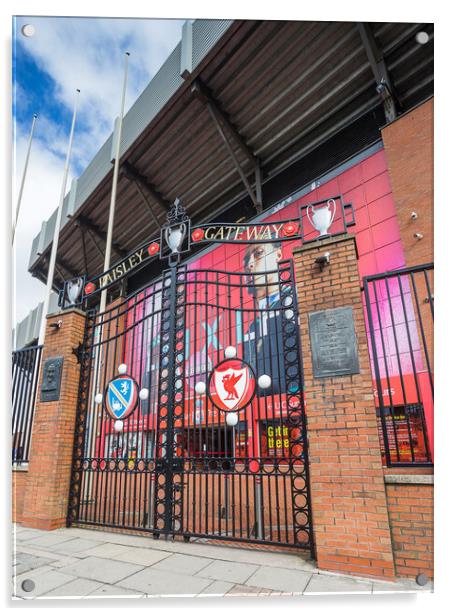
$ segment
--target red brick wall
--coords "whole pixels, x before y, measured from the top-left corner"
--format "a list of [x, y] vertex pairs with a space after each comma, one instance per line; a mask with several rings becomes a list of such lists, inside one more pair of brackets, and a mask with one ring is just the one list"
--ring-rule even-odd
[[[399, 226], [407, 266], [416, 265], [433, 261], [433, 97], [381, 130]], [[418, 231], [425, 237], [417, 241], [413, 236]], [[410, 215], [413, 210], [418, 214], [417, 220], [411, 220]]]
[[22, 523], [22, 517], [24, 502], [25, 491], [27, 482], [28, 472], [20, 470], [12, 470], [12, 521], [16, 523]]
[[[355, 574], [390, 578], [394, 576], [393, 558], [374, 399], [354, 237], [347, 236], [340, 239], [334, 238], [303, 247], [294, 252], [300, 315], [300, 326], [305, 380], [304, 384], [309, 443], [310, 481], [312, 497], [313, 523], [318, 566], [322, 568]], [[344, 306], [352, 306], [359, 354], [360, 374], [314, 379], [312, 365], [308, 321], [308, 312]], [[314, 263], [315, 258], [327, 251], [331, 253], [331, 262], [323, 271]]]
[[[70, 310], [48, 318], [33, 426], [28, 475], [24, 498], [24, 510], [22, 521], [24, 526], [51, 530], [65, 525], [66, 521], [69, 486], [72, 463], [74, 437], [75, 415], [77, 404], [80, 368], [73, 350], [83, 339], [85, 320], [84, 314], [75, 310]], [[40, 402], [40, 390], [42, 379], [42, 372], [46, 359], [60, 356], [64, 358], [59, 401]], [[54, 330], [48, 325], [58, 319], [63, 321], [60, 329]]]
[[[433, 97], [386, 127], [382, 129], [382, 135], [402, 243], [407, 267], [433, 262], [434, 258], [433, 249], [433, 122], [434, 104]], [[422, 273], [415, 276], [417, 292], [419, 297], [419, 311], [416, 315], [419, 339], [421, 340], [421, 324], [424, 333], [427, 351], [432, 371], [434, 358], [433, 321], [430, 305], [424, 301], [428, 298], [428, 291]], [[428, 274], [430, 292], [434, 294], [433, 275]], [[416, 232], [423, 233], [423, 238], [418, 240], [413, 237]], [[411, 212], [416, 212], [419, 217], [415, 220], [411, 219]], [[431, 445], [434, 440], [431, 434]]]
[[397, 575], [404, 577], [415, 577], [422, 572], [433, 579], [434, 566], [433, 556], [433, 485], [417, 484], [387, 484], [386, 488], [388, 507], [392, 538], [396, 571]]

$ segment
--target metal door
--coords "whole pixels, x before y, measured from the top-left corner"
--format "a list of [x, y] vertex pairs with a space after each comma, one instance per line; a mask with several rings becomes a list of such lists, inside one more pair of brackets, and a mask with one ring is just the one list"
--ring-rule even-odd
[[[313, 549], [309, 497], [308, 459], [295, 279], [292, 261], [284, 261], [272, 273], [240, 273], [194, 269], [186, 265], [170, 267], [159, 280], [101, 314], [89, 313], [81, 357], [81, 374], [68, 523], [111, 526], [149, 531], [158, 534], [272, 544]], [[231, 354], [249, 367], [255, 394], [233, 419], [215, 405], [208, 388], [216, 366]], [[103, 392], [122, 364], [138, 384], [142, 399], [119, 433], [95, 397]]]

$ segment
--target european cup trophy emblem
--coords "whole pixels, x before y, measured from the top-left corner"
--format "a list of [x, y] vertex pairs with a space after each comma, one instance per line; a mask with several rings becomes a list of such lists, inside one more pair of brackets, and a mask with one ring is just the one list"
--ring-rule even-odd
[[[319, 233], [319, 238], [328, 234], [328, 230], [334, 220], [336, 212], [336, 201], [332, 198], [328, 200], [326, 205], [314, 209], [314, 205], [309, 205], [307, 209], [307, 216], [310, 223]], [[330, 204], [332, 208], [332, 212], [330, 209]]]
[[82, 290], [84, 279], [81, 277], [73, 280], [68, 281], [66, 287], [67, 296], [71, 306], [76, 304]]

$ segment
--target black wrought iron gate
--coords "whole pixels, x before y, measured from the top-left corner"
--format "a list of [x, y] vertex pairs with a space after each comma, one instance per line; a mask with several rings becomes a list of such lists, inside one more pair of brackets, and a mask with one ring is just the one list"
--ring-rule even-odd
[[[275, 271], [238, 273], [193, 269], [186, 265], [172, 267], [146, 289], [120, 301], [103, 314], [89, 312], [81, 356], [81, 374], [68, 519], [68, 524], [96, 525], [144, 530], [157, 534], [200, 537], [312, 548], [309, 496], [307, 442], [295, 280], [292, 261], [279, 262]], [[235, 417], [218, 409], [209, 393], [209, 380], [216, 366], [227, 357], [233, 356], [249, 365], [256, 393]], [[141, 391], [137, 409], [125, 420], [119, 432], [98, 401], [107, 384], [120, 370], [135, 378]]]

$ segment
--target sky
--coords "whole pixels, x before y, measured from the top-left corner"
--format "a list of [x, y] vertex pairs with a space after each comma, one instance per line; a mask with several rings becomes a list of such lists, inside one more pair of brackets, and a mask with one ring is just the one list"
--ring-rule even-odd
[[[13, 160], [13, 194], [12, 207], [15, 212], [18, 193], [24, 167], [28, 141], [34, 112], [38, 114], [16, 232], [14, 256], [15, 284], [15, 303], [12, 316], [13, 324], [19, 322], [44, 298], [46, 286], [28, 273], [28, 265], [33, 238], [39, 233], [42, 221], [48, 218], [57, 207], [61, 189], [76, 89], [80, 89], [77, 117], [69, 176], [65, 192], [69, 191], [72, 177], [79, 177], [112, 131], [115, 117], [119, 114], [124, 68], [124, 52], [130, 53], [125, 111], [127, 111], [181, 39], [183, 19], [139, 19], [44, 17], [13, 18], [12, 65], [12, 104], [14, 145]], [[32, 38], [22, 35], [22, 26], [31, 23], [36, 29]]]

